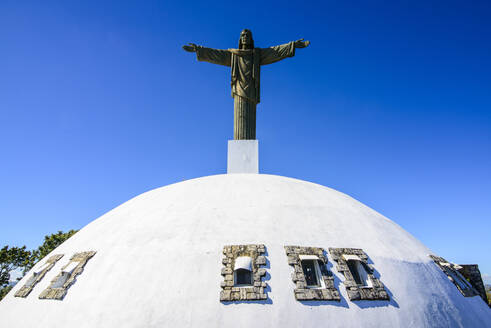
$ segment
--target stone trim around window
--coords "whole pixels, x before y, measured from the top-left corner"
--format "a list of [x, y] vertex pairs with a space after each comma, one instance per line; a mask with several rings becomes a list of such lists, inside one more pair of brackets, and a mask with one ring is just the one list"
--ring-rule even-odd
[[[265, 253], [265, 246], [262, 244], [251, 244], [247, 245], [234, 245], [224, 246], [223, 251], [223, 255], [225, 256], [222, 261], [223, 267], [220, 274], [224, 277], [224, 281], [221, 284], [220, 301], [246, 301], [267, 300], [267, 294], [265, 291], [268, 284], [261, 279], [266, 275], [266, 269], [259, 266], [266, 266], [266, 258], [263, 254]], [[240, 256], [249, 256], [252, 260], [253, 285], [249, 287], [234, 287], [234, 267], [235, 259]]]
[[[75, 283], [76, 277], [82, 273], [85, 266], [89, 259], [93, 257], [97, 253], [94, 251], [87, 251], [74, 254], [71, 258], [69, 262], [63, 267], [61, 272], [52, 280], [50, 286], [45, 289], [39, 296], [39, 299], [53, 299], [62, 300], [65, 296], [69, 287]], [[63, 270], [68, 267], [72, 263], [78, 263], [62, 287], [56, 288], [52, 287], [58, 280], [63, 274]]]
[[43, 270], [39, 272], [34, 272], [28, 280], [14, 295], [16, 297], [23, 297], [23, 298], [27, 297], [36, 285], [43, 279], [47, 272], [51, 270], [55, 265], [57, 261], [63, 257], [63, 254], [57, 254], [48, 258], [48, 260], [42, 265], [38, 268], [43, 268]]
[[[345, 286], [348, 296], [351, 301], [360, 300], [390, 300], [389, 296], [384, 287], [383, 283], [373, 275], [374, 270], [372, 266], [368, 264], [368, 257], [362, 249], [348, 248], [328, 248], [333, 260], [337, 262], [337, 272], [343, 273], [345, 279], [343, 283]], [[357, 284], [350, 271], [347, 262], [343, 257], [343, 255], [355, 255], [359, 257], [365, 268], [372, 285], [372, 287], [364, 287]]]
[[[469, 283], [469, 288], [463, 289], [454, 278], [456, 276], [460, 274], [459, 270], [463, 268], [456, 264], [448, 262], [448, 261], [441, 257], [433, 255], [428, 255], [435, 263], [445, 274], [448, 278], [457, 288], [463, 296], [467, 297], [471, 297], [475, 296], [479, 294], [475, 288]], [[462, 279], [466, 279], [462, 275]]]
[[[295, 246], [284, 246], [288, 260], [288, 264], [294, 268], [294, 271], [291, 276], [296, 286], [294, 290], [294, 296], [297, 301], [305, 301], [310, 300], [321, 301], [325, 300], [332, 301], [340, 301], [340, 296], [334, 285], [334, 278], [332, 272], [329, 271], [326, 266], [328, 262], [324, 248]], [[301, 263], [300, 255], [314, 255], [318, 257], [320, 272], [321, 270], [321, 277], [317, 277], [323, 280], [325, 288], [308, 288], [307, 284]]]

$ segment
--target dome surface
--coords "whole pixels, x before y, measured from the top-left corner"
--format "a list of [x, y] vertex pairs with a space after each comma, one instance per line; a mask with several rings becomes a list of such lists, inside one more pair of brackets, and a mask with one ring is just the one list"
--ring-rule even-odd
[[[395, 223], [347, 195], [317, 184], [285, 177], [259, 174], [227, 174], [194, 179], [156, 189], [137, 196], [93, 221], [51, 253], [64, 255], [37, 285], [26, 298], [14, 297], [15, 292], [24, 285], [33, 272], [28, 273], [0, 303], [0, 327], [7, 327], [304, 327], [490, 327], [491, 312], [479, 296], [465, 298], [429, 257], [430, 250]], [[266, 277], [268, 298], [264, 301], [220, 302], [223, 246], [239, 244], [264, 244], [266, 249]], [[341, 301], [297, 301], [294, 296], [293, 269], [288, 263], [285, 245], [321, 247], [327, 251], [328, 265], [334, 276], [334, 283], [341, 296]], [[390, 301], [350, 301], [343, 283], [345, 276], [336, 270], [336, 263], [329, 251], [330, 247], [363, 249], [390, 297]], [[62, 301], [38, 298], [74, 253], [96, 251]], [[39, 269], [44, 259], [31, 270]]]

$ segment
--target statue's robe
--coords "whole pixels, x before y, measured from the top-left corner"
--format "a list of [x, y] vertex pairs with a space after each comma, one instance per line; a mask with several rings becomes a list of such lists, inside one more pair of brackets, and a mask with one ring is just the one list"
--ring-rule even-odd
[[234, 99], [234, 139], [238, 140], [243, 139], [255, 139], [256, 123], [256, 106], [260, 101], [260, 66], [270, 64], [295, 55], [295, 46], [293, 41], [288, 43], [268, 48], [240, 49], [231, 49], [225, 50], [208, 48], [200, 46], [197, 46], [196, 52], [198, 60], [231, 67], [231, 78], [232, 96]]

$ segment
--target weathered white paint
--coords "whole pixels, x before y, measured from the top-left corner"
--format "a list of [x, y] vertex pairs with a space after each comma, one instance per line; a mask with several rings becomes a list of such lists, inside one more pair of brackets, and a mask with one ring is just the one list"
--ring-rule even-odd
[[[128, 201], [89, 224], [53, 252], [66, 254], [25, 299], [12, 296], [29, 278], [30, 272], [0, 303], [0, 327], [91, 327], [404, 327], [490, 327], [491, 311], [479, 297], [465, 298], [427, 255], [432, 252], [398, 225], [345, 194], [313, 183], [277, 176], [253, 174], [226, 174], [195, 179], [153, 190]], [[288, 265], [283, 245], [363, 248], [392, 298], [388, 301], [349, 301], [344, 287], [340, 282], [345, 278], [337, 272], [330, 254], [328, 267], [334, 272], [336, 286], [341, 292], [341, 302], [296, 302], [293, 295], [292, 267]], [[268, 300], [263, 302], [222, 304], [219, 300], [223, 245], [246, 243], [266, 244], [267, 266]], [[40, 293], [60, 271], [74, 253], [89, 250], [97, 251], [62, 301], [37, 299]]]
[[227, 169], [227, 173], [258, 173], [258, 140], [228, 140], [228, 154]]

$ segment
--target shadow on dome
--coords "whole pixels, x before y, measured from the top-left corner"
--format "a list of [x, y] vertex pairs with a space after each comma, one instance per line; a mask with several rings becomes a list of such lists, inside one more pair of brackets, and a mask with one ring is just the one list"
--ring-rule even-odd
[[[387, 293], [389, 296], [389, 301], [385, 300], [358, 300], [351, 302], [353, 303], [360, 308], [364, 309], [365, 308], [385, 307], [392, 306], [398, 308], [399, 308], [399, 304], [395, 301], [392, 293], [386, 285], [384, 283], [384, 288]], [[372, 265], [373, 270], [373, 274], [380, 282], [381, 280], [381, 276], [378, 271], [374, 268], [374, 263], [368, 255], [367, 263], [371, 265]]]

